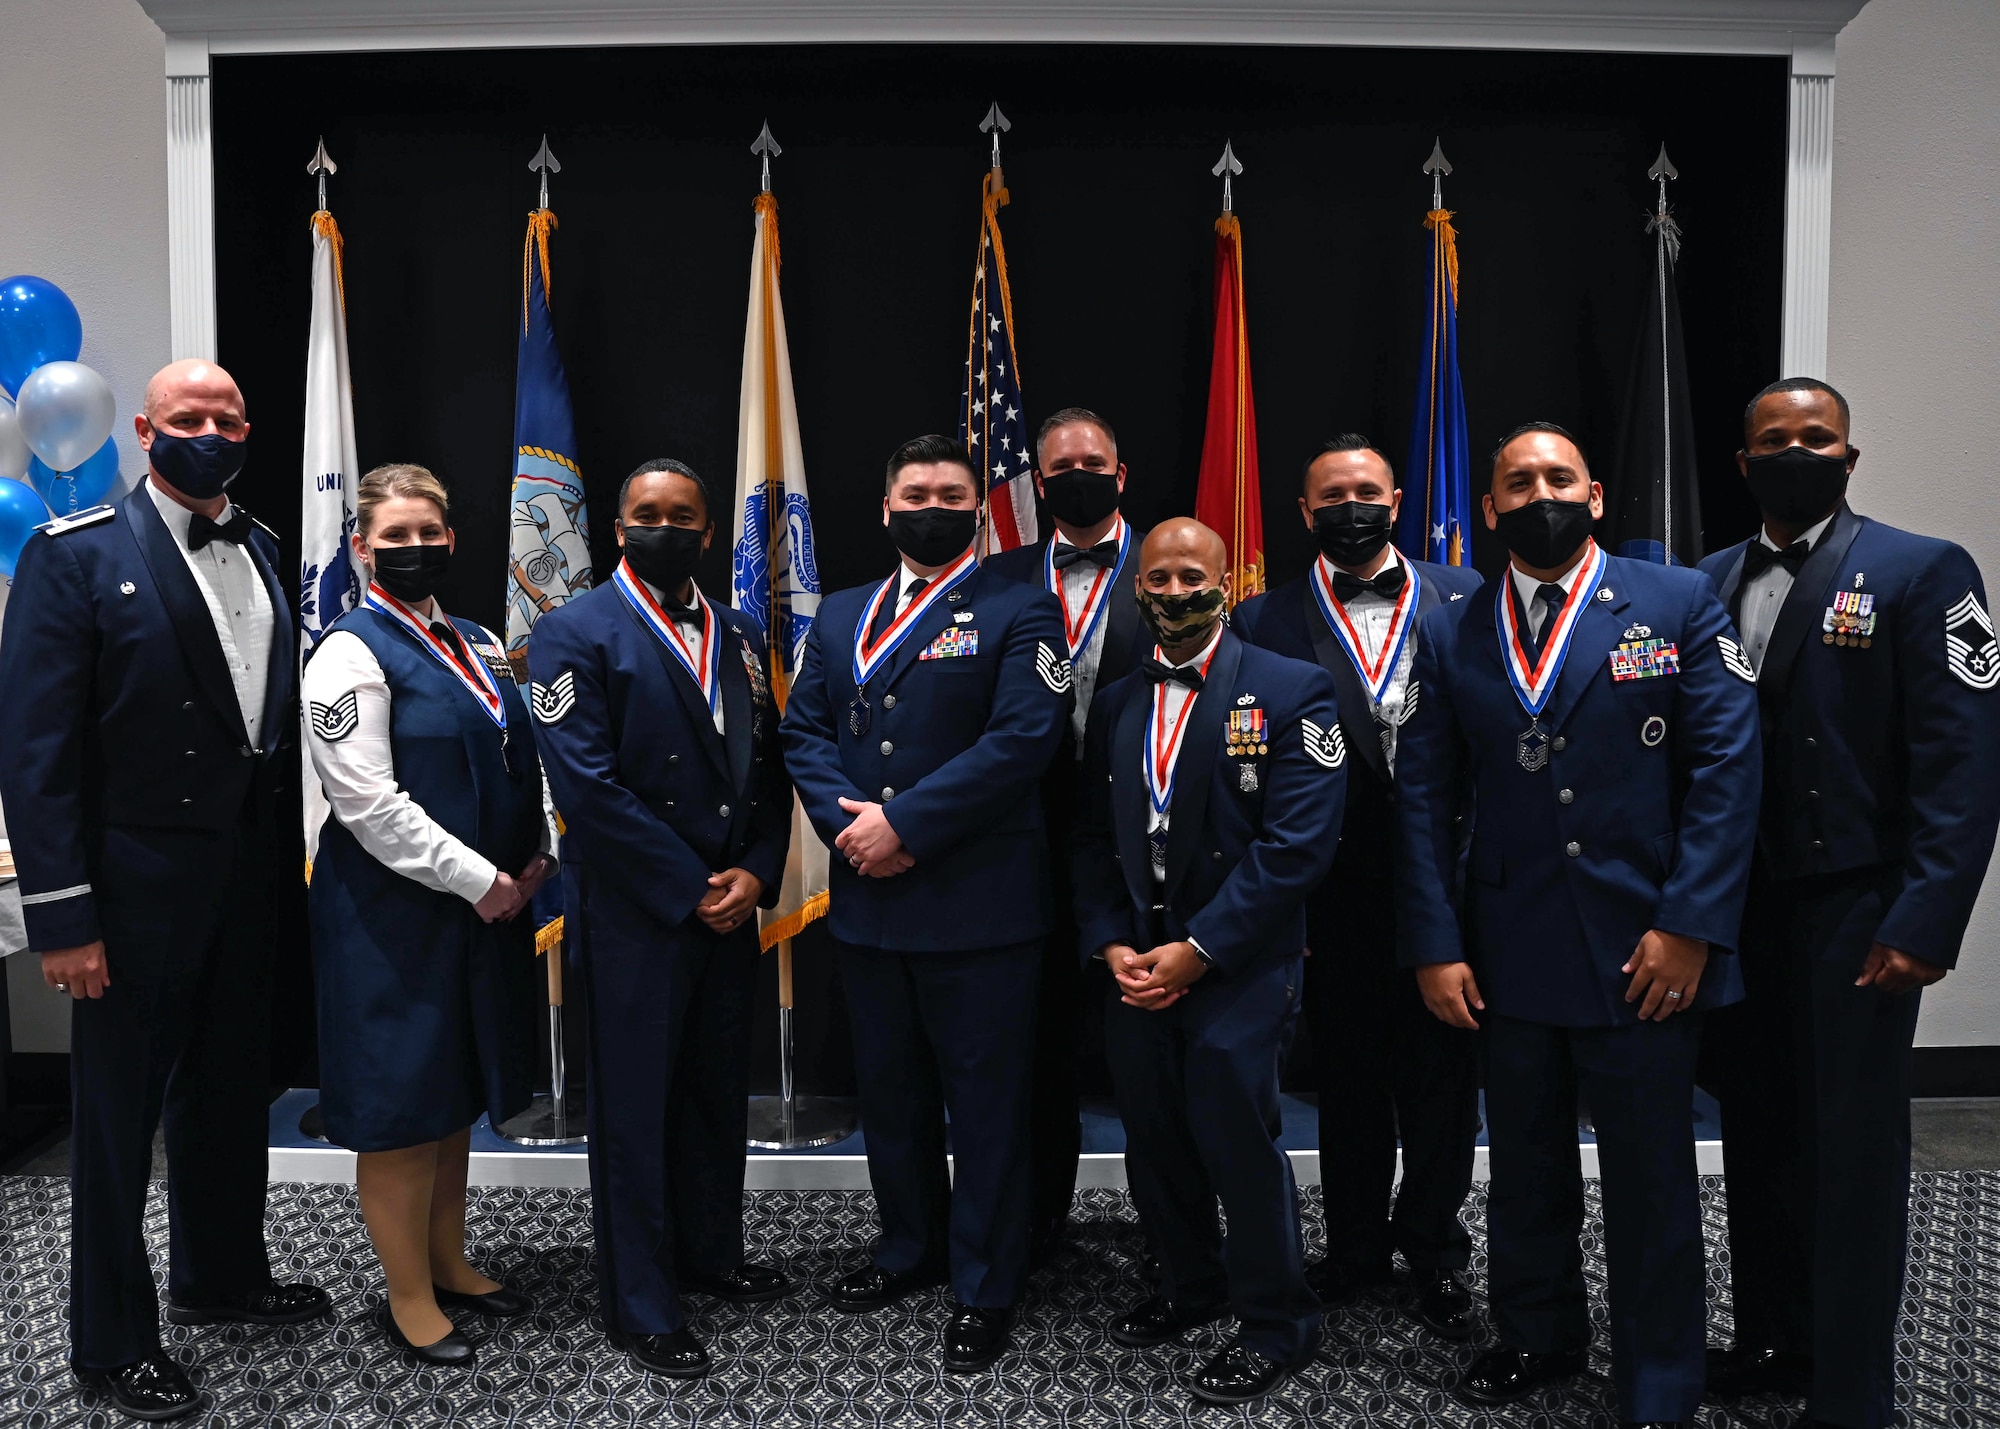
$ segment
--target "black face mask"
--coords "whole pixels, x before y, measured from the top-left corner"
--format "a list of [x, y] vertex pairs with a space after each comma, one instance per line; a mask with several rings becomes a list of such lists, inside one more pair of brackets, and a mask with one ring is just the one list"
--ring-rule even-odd
[[1118, 508], [1119, 496], [1117, 470], [1101, 471], [1078, 467], [1043, 477], [1043, 498], [1050, 512], [1057, 520], [1073, 527], [1090, 527], [1109, 517]]
[[918, 565], [935, 567], [946, 565], [966, 550], [977, 531], [978, 513], [975, 508], [930, 507], [889, 511], [887, 525], [888, 534], [899, 552]]
[[221, 435], [212, 433], [194, 437], [177, 436], [155, 429], [153, 442], [147, 454], [150, 466], [172, 487], [193, 499], [205, 501], [219, 497], [240, 472], [247, 458], [247, 438], [233, 441]]
[[1845, 456], [1829, 456], [1795, 444], [1777, 452], [1748, 455], [1745, 461], [1747, 485], [1764, 515], [1788, 526], [1809, 526], [1829, 514], [1844, 496], [1849, 478]]
[[1313, 513], [1314, 532], [1320, 550], [1331, 561], [1340, 566], [1359, 567], [1373, 560], [1388, 542], [1392, 531], [1392, 505], [1350, 500], [1316, 508]]
[[624, 540], [623, 555], [633, 572], [643, 581], [678, 599], [680, 591], [696, 572], [702, 552], [705, 529], [670, 525], [641, 525], [623, 524], [621, 528]]
[[1496, 514], [1497, 530], [1509, 550], [1530, 567], [1547, 570], [1561, 565], [1589, 538], [1593, 521], [1588, 502], [1574, 502], [1545, 497]]
[[415, 545], [372, 548], [372, 562], [375, 582], [391, 595], [406, 603], [419, 603], [430, 598], [449, 570], [452, 550], [445, 544], [420, 544]]
[[1172, 595], [1142, 590], [1138, 591], [1137, 598], [1142, 618], [1165, 653], [1199, 649], [1213, 633], [1225, 605], [1224, 593], [1219, 586], [1181, 595]]

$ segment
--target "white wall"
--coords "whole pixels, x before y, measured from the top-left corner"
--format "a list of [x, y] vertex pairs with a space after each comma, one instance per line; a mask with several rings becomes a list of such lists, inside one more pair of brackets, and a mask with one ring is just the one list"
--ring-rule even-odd
[[[107, 377], [119, 404], [121, 465], [126, 484], [144, 470], [128, 416], [138, 411], [146, 379], [169, 359], [164, 58], [164, 37], [133, 0], [0, 0], [0, 96], [5, 103], [6, 133], [0, 141], [0, 277], [25, 272], [51, 279], [69, 294], [83, 315], [83, 361]], [[8, 958], [14, 1048], [22, 1052], [66, 1051], [68, 1023], [63, 1001], [43, 987], [28, 959]]]
[[[1834, 164], [1828, 378], [1854, 405], [1854, 443], [1863, 450], [1852, 493], [1857, 508], [1874, 517], [1965, 544], [1980, 564], [1992, 595], [2000, 596], [2000, 295], [2000, 5], [1991, 0], [1872, 0], [1838, 37], [1834, 106]], [[1925, 999], [1920, 1045], [2000, 1044], [2000, 872], [1990, 871], [1957, 971]]]

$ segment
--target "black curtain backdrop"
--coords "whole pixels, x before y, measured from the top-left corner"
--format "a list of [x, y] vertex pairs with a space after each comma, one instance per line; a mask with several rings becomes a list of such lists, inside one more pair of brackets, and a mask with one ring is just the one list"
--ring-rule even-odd
[[[1404, 463], [1425, 309], [1425, 159], [1436, 136], [1456, 169], [1444, 188], [1460, 236], [1460, 359], [1476, 466], [1501, 432], [1536, 417], [1576, 430], [1609, 489], [1616, 424], [1651, 269], [1649, 165], [1663, 139], [1683, 177], [1670, 192], [1687, 239], [1678, 268], [1709, 547], [1742, 537], [1754, 520], [1733, 465], [1743, 401], [1778, 372], [1786, 119], [1783, 59], [1278, 48], [819, 45], [217, 58], [214, 84], [219, 350], [250, 402], [254, 456], [236, 491], [288, 539], [297, 527], [313, 181], [303, 171], [320, 134], [340, 166], [328, 199], [346, 238], [346, 289], [360, 463], [422, 462], [453, 490], [459, 558], [443, 597], [450, 609], [496, 625], [502, 608], [523, 232], [538, 186], [526, 165], [545, 131], [564, 169], [551, 179], [553, 310], [568, 369], [599, 573], [613, 562], [612, 502], [622, 474], [657, 454], [689, 460], [720, 494], [732, 489], [759, 123], [777, 135], [783, 295], [825, 589], [880, 578], [893, 558], [879, 521], [882, 460], [905, 437], [955, 428], [986, 141], [974, 126], [996, 97], [1015, 126], [1003, 141], [1011, 206], [1002, 212], [1028, 417], [1080, 403], [1108, 416], [1131, 474], [1126, 511], [1139, 525], [1192, 509], [1210, 359], [1215, 160], [1228, 138], [1246, 167], [1234, 190], [1243, 227], [1269, 570], [1278, 581], [1303, 569], [1312, 547], [1294, 506], [1300, 463], [1327, 434], [1360, 429]], [[817, 929], [800, 946], [800, 1045], [807, 1090], [848, 1085], [844, 1033]], [[703, 588], [727, 592], [728, 511], [721, 509]], [[759, 1083], [775, 1083], [773, 1024], [757, 1048]], [[1482, 528], [1473, 555], [1489, 571], [1503, 554]]]

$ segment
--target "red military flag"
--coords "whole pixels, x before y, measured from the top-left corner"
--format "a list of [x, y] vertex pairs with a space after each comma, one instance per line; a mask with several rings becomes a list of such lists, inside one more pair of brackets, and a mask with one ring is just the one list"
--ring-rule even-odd
[[1255, 424], [1244, 297], [1241, 229], [1231, 206], [1229, 176], [1242, 171], [1229, 146], [1213, 172], [1224, 175], [1224, 210], [1216, 223], [1214, 292], [1215, 316], [1210, 386], [1195, 509], [1196, 518], [1223, 536], [1234, 578], [1232, 604], [1261, 593], [1266, 586]]

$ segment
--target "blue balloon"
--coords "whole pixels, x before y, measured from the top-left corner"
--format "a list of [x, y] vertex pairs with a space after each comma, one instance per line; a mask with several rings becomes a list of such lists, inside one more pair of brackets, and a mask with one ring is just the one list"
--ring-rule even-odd
[[50, 512], [40, 496], [24, 483], [10, 479], [0, 479], [0, 574], [11, 579], [20, 553], [36, 526], [50, 519]]
[[0, 280], [0, 386], [10, 398], [18, 394], [22, 382], [37, 368], [49, 362], [76, 361], [81, 351], [82, 327], [78, 309], [62, 289], [48, 280], [26, 274]]
[[119, 456], [115, 438], [108, 438], [95, 454], [71, 471], [59, 473], [52, 470], [37, 456], [31, 456], [26, 481], [45, 501], [56, 515], [68, 515], [100, 503], [119, 478]]

